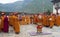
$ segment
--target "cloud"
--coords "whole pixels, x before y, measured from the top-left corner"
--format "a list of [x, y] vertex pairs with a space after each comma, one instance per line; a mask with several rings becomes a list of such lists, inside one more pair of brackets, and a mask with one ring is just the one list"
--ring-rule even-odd
[[8, 3], [12, 3], [18, 1], [24, 1], [22, 0], [0, 0], [0, 3], [4, 4]]

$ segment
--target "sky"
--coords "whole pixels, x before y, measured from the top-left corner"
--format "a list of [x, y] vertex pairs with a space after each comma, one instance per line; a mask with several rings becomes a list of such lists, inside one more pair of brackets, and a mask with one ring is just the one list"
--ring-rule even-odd
[[0, 3], [4, 4], [11, 3], [18, 1], [25, 1], [23, 0], [0, 0]]

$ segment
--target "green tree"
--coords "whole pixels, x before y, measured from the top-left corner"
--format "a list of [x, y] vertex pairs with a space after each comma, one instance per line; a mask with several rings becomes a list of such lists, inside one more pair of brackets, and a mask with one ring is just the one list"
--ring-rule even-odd
[[47, 10], [46, 14], [49, 15], [51, 14], [50, 10]]

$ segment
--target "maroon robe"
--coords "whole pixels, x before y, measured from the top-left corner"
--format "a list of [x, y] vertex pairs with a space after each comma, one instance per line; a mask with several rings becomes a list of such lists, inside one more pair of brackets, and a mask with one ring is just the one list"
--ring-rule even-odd
[[6, 15], [4, 18], [4, 26], [3, 30], [4, 32], [8, 32], [9, 31], [9, 27], [8, 23], [9, 25], [8, 18]]

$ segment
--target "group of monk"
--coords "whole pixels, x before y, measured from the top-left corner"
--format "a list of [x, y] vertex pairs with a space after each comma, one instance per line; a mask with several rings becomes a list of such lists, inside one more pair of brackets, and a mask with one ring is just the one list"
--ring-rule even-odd
[[52, 14], [48, 15], [44, 13], [39, 13], [41, 14], [36, 14], [28, 15], [24, 15], [20, 17], [21, 19], [20, 24], [24, 25], [28, 24], [26, 25], [31, 24], [43, 23], [42, 24], [43, 26], [53, 28], [54, 24], [56, 26], [60, 26], [60, 14], [57, 15], [57, 14], [50, 13]]
[[35, 24], [40, 23], [42, 23], [43, 26], [53, 28], [53, 26], [60, 26], [60, 14], [56, 15], [58, 14], [55, 14], [51, 13], [50, 15], [44, 14], [39, 14], [34, 16], [34, 22]]
[[12, 13], [11, 13], [8, 15], [7, 15], [3, 12], [2, 11], [0, 18], [0, 33], [1, 31], [5, 32], [9, 32], [9, 26], [12, 26], [15, 32], [15, 33], [19, 34], [20, 32], [20, 25], [26, 25], [33, 24], [42, 23], [43, 26], [52, 28], [54, 25], [59, 26], [60, 26], [60, 15], [58, 13], [58, 15], [51, 13], [50, 15], [44, 14], [37, 14], [27, 15], [29, 14], [25, 15], [21, 15], [16, 12]]
[[1, 13], [0, 22], [0, 32], [2, 32], [2, 31], [6, 33], [10, 32], [9, 31], [9, 26], [12, 26], [16, 34], [19, 34], [20, 30], [20, 23], [18, 17], [18, 13], [17, 12], [15, 13], [11, 13], [8, 15], [4, 14], [6, 13]]

